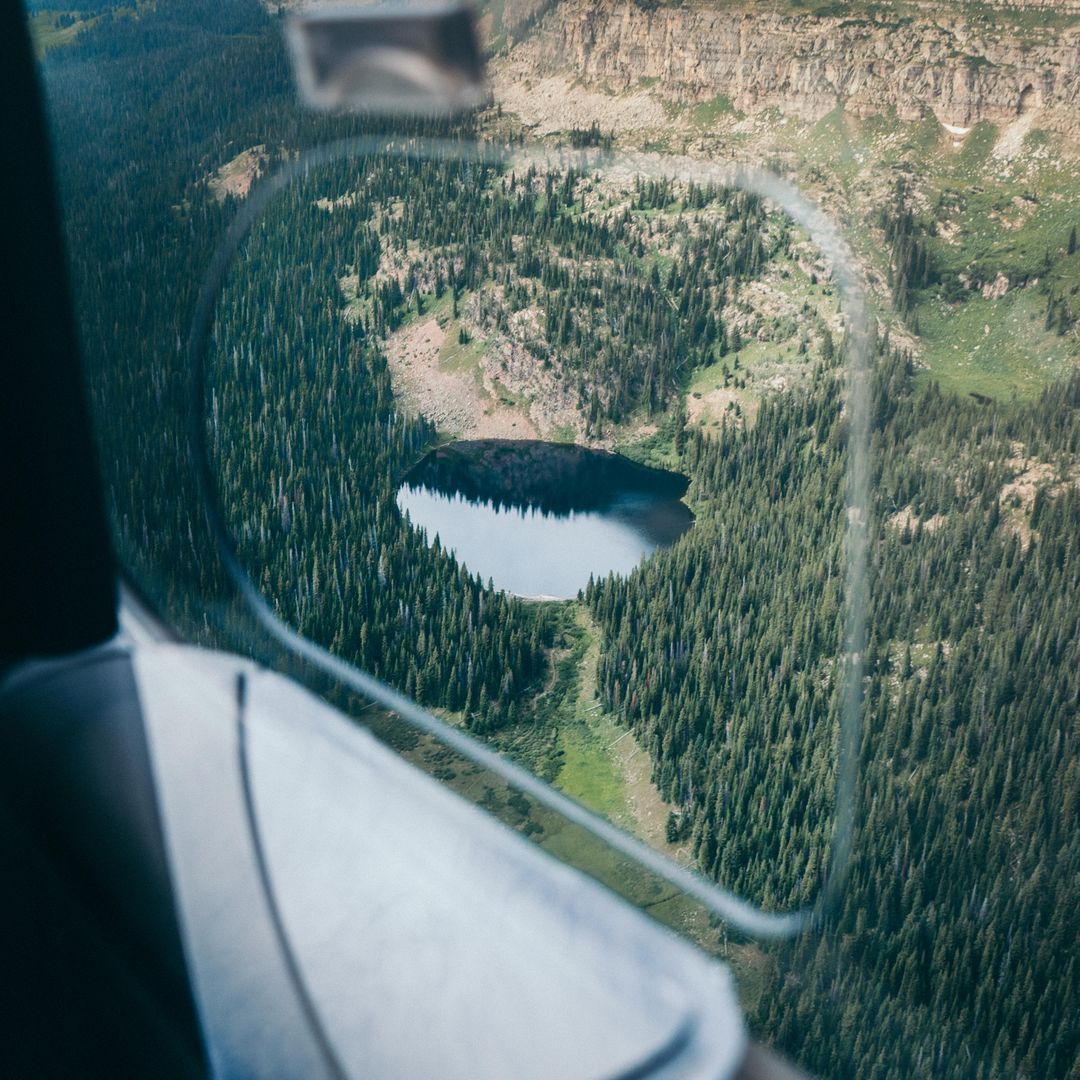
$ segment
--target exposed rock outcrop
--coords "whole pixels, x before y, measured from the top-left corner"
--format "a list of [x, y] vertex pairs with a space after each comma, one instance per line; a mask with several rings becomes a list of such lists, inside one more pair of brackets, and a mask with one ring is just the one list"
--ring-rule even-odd
[[815, 120], [841, 105], [856, 116], [871, 116], [894, 109], [902, 119], [918, 120], [928, 108], [945, 126], [963, 130], [984, 119], [1000, 125], [1037, 111], [1040, 127], [1080, 136], [1080, 19], [1071, 27], [1063, 17], [1080, 8], [1076, 0], [1028, 0], [1028, 7], [1052, 8], [1055, 14], [1043, 27], [1029, 19], [1022, 34], [1005, 18], [970, 20], [947, 3], [921, 5], [917, 15], [890, 14], [882, 5], [870, 16], [851, 17], [748, 6], [744, 4], [663, 6], [646, 11], [633, 0], [560, 0], [513, 53], [538, 75], [561, 71], [622, 94], [645, 80], [658, 80], [665, 94], [686, 101], [706, 101], [722, 95], [745, 114], [771, 108]]

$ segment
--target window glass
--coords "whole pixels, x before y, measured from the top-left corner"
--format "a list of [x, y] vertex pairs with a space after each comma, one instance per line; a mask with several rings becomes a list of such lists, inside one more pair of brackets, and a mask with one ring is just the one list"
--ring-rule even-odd
[[[49, 98], [87, 373], [118, 552], [132, 583], [191, 641], [245, 652], [299, 676], [425, 769], [560, 858], [582, 867], [733, 965], [753, 1031], [819, 1075], [1065, 1076], [1076, 1060], [1077, 689], [1080, 396], [1075, 106], [1064, 92], [1078, 20], [1072, 6], [819, 5], [503, 4], [480, 13], [495, 104], [470, 118], [419, 125], [313, 113], [300, 107], [282, 40], [283, 12], [244, 0], [160, 0], [123, 7], [83, 0], [76, 12], [29, 4]], [[285, 624], [671, 858], [772, 912], [793, 912], [828, 895], [851, 636], [849, 538], [868, 528], [868, 600], [851, 867], [829, 902], [793, 941], [753, 942], [632, 853], [450, 747], [266, 635], [223, 568], [191, 464], [190, 324], [230, 223], [260, 200], [260, 182], [339, 139], [366, 140], [312, 162], [261, 204], [213, 294], [200, 427], [238, 562]], [[848, 512], [854, 405], [843, 367], [852, 337], [839, 301], [847, 269], [777, 202], [717, 174], [727, 160], [769, 170], [839, 221], [869, 292], [872, 332], [867, 516]]]

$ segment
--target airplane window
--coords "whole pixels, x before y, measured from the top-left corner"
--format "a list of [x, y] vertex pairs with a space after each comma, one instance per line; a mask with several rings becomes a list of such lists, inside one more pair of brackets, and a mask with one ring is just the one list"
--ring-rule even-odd
[[[426, 772], [732, 964], [753, 1031], [820, 1076], [1067, 1076], [1076, 1061], [1077, 700], [1080, 416], [1076, 103], [1068, 96], [1080, 26], [1076, 5], [852, 3], [668, 4], [641, 0], [490, 5], [478, 13], [492, 100], [478, 108], [469, 57], [457, 82], [439, 82], [437, 63], [411, 66], [413, 80], [474, 110], [448, 117], [375, 117], [303, 107], [286, 50], [287, 5], [241, 0], [86, 1], [65, 12], [29, 3], [49, 99], [87, 370], [118, 553], [129, 581], [183, 638], [239, 651], [300, 677]], [[306, 90], [333, 106], [370, 91], [370, 66], [335, 80], [313, 66]]]

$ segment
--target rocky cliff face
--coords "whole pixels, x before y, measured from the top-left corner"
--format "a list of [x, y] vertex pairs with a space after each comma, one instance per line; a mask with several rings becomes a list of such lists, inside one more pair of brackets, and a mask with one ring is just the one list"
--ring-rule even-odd
[[961, 14], [949, 3], [928, 3], [893, 14], [878, 4], [873, 15], [847, 16], [738, 4], [657, 7], [647, 11], [631, 0], [563, 0], [549, 11], [529, 37], [515, 48], [515, 56], [538, 73], [562, 72], [619, 93], [648, 80], [658, 80], [664, 94], [686, 101], [707, 101], [722, 94], [740, 111], [752, 114], [768, 108], [815, 120], [841, 105], [856, 116], [869, 116], [895, 109], [900, 118], [915, 120], [929, 108], [942, 123], [962, 130], [984, 119], [1001, 125], [1028, 113], [1038, 113], [1038, 127], [1080, 135], [1080, 20], [1067, 18], [1080, 6], [1076, 0], [1033, 0], [1009, 8], [1052, 8], [1052, 16], [1042, 26], [1036, 12], [1028, 12], [1024, 24], [988, 13], [978, 20]]

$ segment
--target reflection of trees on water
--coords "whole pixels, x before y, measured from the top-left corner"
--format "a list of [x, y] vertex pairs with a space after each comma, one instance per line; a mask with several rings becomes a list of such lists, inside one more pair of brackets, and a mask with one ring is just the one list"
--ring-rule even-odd
[[461, 441], [434, 450], [406, 475], [405, 483], [449, 496], [459, 495], [471, 501], [487, 503], [495, 507], [539, 512], [544, 515], [564, 515], [574, 511], [602, 511], [625, 497], [637, 495], [674, 500], [680, 499], [687, 491], [688, 479], [678, 474], [642, 466], [616, 454], [576, 446], [524, 440]]

